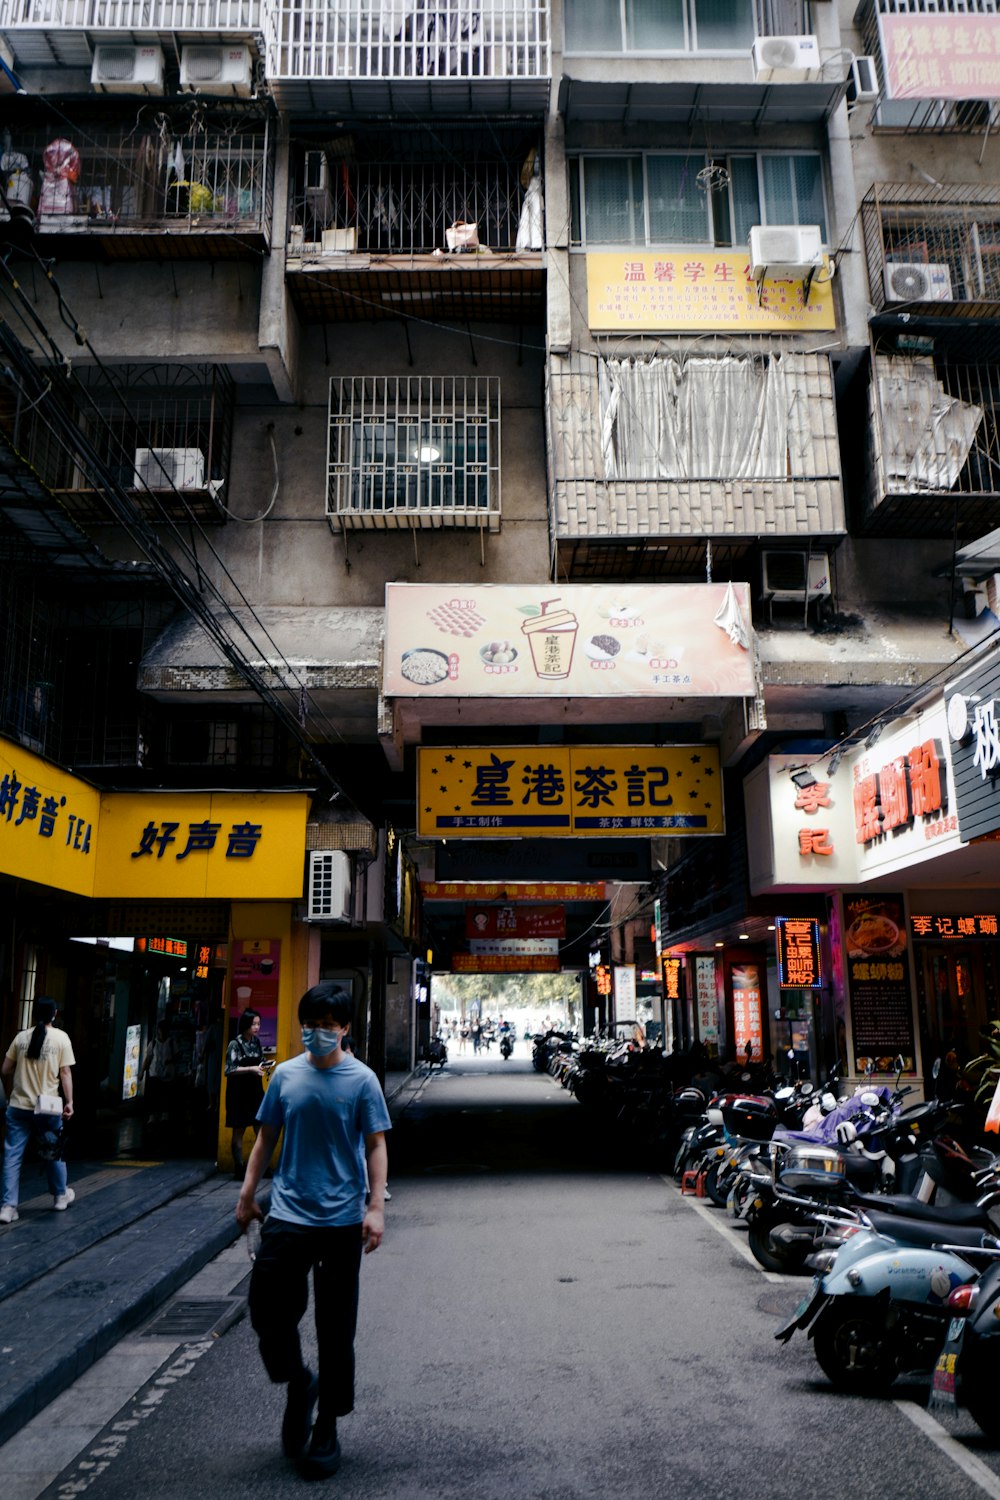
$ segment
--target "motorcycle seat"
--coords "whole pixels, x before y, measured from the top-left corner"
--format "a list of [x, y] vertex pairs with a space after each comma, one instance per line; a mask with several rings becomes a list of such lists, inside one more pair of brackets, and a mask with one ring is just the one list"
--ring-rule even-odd
[[867, 1215], [875, 1230], [908, 1246], [927, 1246], [949, 1244], [972, 1248], [980, 1247], [989, 1227], [986, 1223], [976, 1226], [964, 1225], [942, 1220], [934, 1222], [910, 1218], [901, 1215], [868, 1210]]
[[980, 1226], [986, 1229], [990, 1228], [990, 1223], [984, 1211], [976, 1203], [962, 1204], [956, 1203], [945, 1206], [925, 1203], [909, 1195], [858, 1195], [854, 1201], [867, 1212], [873, 1211], [905, 1217], [909, 1219], [968, 1226]]

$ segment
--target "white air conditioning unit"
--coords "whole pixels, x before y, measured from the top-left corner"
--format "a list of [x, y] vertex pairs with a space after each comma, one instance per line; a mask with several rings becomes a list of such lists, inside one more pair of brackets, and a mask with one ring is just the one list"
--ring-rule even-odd
[[138, 448], [135, 454], [134, 487], [161, 490], [173, 488], [184, 491], [205, 488], [204, 470], [205, 462], [201, 450], [197, 448]]
[[95, 47], [91, 78], [92, 86], [104, 92], [163, 94], [164, 55], [160, 46], [152, 44], [137, 45], [105, 43]]
[[753, 43], [752, 58], [755, 81], [763, 83], [798, 82], [817, 82], [822, 80], [822, 67], [817, 36], [812, 35], [757, 37]]
[[774, 600], [803, 601], [807, 598], [825, 597], [831, 595], [829, 560], [826, 554], [810, 554], [798, 551], [765, 551], [762, 556], [763, 568], [763, 591]]
[[811, 271], [821, 268], [823, 264], [822, 232], [818, 225], [791, 226], [753, 226], [750, 231], [749, 243], [750, 274], [752, 279], [788, 279], [803, 278]]
[[888, 263], [884, 268], [884, 283], [887, 302], [940, 302], [953, 300], [950, 270], [948, 264], [910, 263]]
[[251, 96], [253, 89], [253, 58], [250, 47], [244, 44], [198, 45], [192, 44], [181, 47], [180, 88], [185, 91], [224, 95]]
[[862, 104], [873, 103], [878, 100], [880, 92], [876, 63], [872, 56], [855, 56], [851, 62], [847, 77], [846, 98], [849, 108]]
[[319, 922], [349, 922], [351, 917], [351, 860], [345, 851], [310, 851], [308, 855], [307, 900], [307, 920]]

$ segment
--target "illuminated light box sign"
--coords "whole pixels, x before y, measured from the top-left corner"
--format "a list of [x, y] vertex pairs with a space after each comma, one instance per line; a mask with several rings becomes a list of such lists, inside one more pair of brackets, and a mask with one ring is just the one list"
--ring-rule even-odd
[[995, 939], [1000, 933], [1000, 913], [977, 913], [973, 914], [952, 914], [914, 915], [910, 917], [910, 932], [912, 937], [919, 940], [946, 941], [978, 939]]
[[559, 883], [489, 883], [457, 882], [421, 882], [422, 899], [455, 902], [529, 901], [550, 900], [561, 902], [592, 902], [606, 900], [605, 882]]
[[186, 940], [166, 937], [151, 936], [136, 939], [135, 950], [187, 959], [188, 947]]
[[507, 837], [694, 836], [724, 833], [721, 766], [715, 745], [652, 748], [644, 746], [422, 747], [418, 749], [418, 833], [424, 837]]
[[562, 966], [559, 956], [535, 955], [514, 956], [510, 955], [488, 954], [481, 955], [457, 953], [452, 956], [451, 969], [457, 973], [506, 973], [529, 972], [558, 972]]
[[819, 924], [816, 919], [777, 917], [775, 924], [779, 988], [821, 988], [823, 983], [820, 961]]
[[662, 961], [664, 990], [667, 1000], [678, 1000], [680, 996], [680, 978], [681, 960], [677, 958], [665, 957]]

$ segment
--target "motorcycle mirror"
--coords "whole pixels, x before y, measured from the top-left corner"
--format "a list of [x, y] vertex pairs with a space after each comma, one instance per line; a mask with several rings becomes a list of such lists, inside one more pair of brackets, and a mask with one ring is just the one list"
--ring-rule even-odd
[[789, 1048], [786, 1054], [787, 1058], [791, 1061], [795, 1061], [795, 1053], [793, 1048]]
[[934, 1060], [931, 1071], [933, 1080], [937, 1080], [940, 1074], [942, 1059], [939, 1057]]

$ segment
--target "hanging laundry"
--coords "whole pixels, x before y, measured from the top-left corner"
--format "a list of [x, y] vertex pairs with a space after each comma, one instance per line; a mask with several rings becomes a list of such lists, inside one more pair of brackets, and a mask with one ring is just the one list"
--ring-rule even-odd
[[43, 181], [39, 196], [38, 210], [40, 215], [68, 215], [75, 211], [75, 187], [80, 175], [80, 153], [67, 139], [56, 138], [47, 145], [43, 154]]

